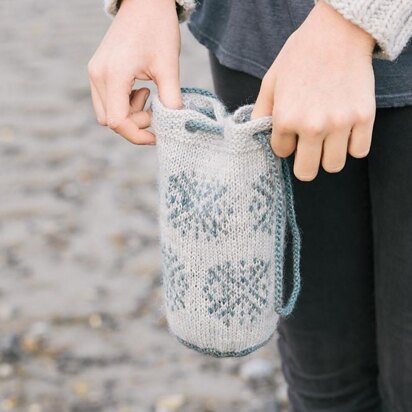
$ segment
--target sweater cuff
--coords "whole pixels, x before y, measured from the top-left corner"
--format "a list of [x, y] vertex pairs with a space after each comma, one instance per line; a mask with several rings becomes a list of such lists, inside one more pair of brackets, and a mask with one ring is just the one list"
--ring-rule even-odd
[[[180, 23], [188, 19], [190, 15], [194, 10], [196, 6], [196, 0], [176, 0], [176, 7], [178, 18]], [[106, 13], [110, 16], [115, 16], [121, 4], [121, 0], [104, 0], [104, 6]]]
[[[392, 61], [396, 59], [407, 44], [412, 35], [412, 0], [322, 0], [332, 7], [353, 23], [357, 25], [367, 32], [376, 40], [377, 44], [373, 51], [373, 57]], [[315, 0], [316, 3], [320, 0]]]

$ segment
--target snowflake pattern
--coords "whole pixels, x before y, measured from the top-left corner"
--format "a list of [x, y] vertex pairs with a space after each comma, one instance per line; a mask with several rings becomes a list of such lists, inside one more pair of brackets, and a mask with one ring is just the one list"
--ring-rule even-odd
[[187, 280], [187, 273], [184, 264], [180, 263], [177, 256], [170, 247], [163, 247], [162, 250], [163, 257], [164, 275], [163, 279], [164, 283], [166, 302], [167, 307], [173, 312], [174, 310], [185, 309], [185, 297], [189, 287]]
[[237, 266], [228, 261], [210, 268], [208, 272], [205, 286], [203, 288], [204, 295], [209, 304], [208, 310], [209, 314], [213, 315], [220, 319], [226, 327], [229, 327], [232, 321], [236, 319], [241, 325], [248, 321], [252, 323], [257, 320], [257, 316], [262, 314], [263, 309], [268, 305], [269, 288], [268, 281], [268, 272], [270, 263], [254, 257], [252, 261], [249, 265], [242, 259]]
[[203, 234], [207, 240], [216, 239], [221, 234], [228, 235], [228, 216], [234, 212], [231, 207], [225, 208], [222, 202], [222, 197], [227, 192], [227, 187], [214, 180], [209, 181], [198, 178], [195, 172], [188, 174], [184, 172], [169, 176], [169, 182], [168, 189], [165, 195], [166, 205], [168, 209], [168, 220], [174, 228], [180, 230], [182, 237], [192, 232], [197, 240]]
[[257, 232], [260, 228], [263, 232], [267, 232], [270, 236], [272, 234], [275, 222], [275, 207], [276, 203], [275, 182], [270, 172], [263, 175], [260, 175], [258, 181], [252, 184], [255, 194], [249, 207], [249, 211], [251, 212], [253, 219], [253, 229]]

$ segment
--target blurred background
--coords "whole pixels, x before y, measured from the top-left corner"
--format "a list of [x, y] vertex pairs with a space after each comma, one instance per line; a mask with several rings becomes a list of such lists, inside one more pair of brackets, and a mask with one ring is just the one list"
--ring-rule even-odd
[[[241, 359], [214, 359], [186, 349], [169, 334], [162, 310], [162, 290], [158, 243], [155, 147], [135, 147], [96, 122], [90, 99], [86, 66], [111, 21], [104, 13], [101, 0], [20, 0], [0, 0], [0, 369], [0, 411], [53, 412], [278, 412], [286, 411], [286, 387], [281, 374], [275, 339], [258, 352]], [[182, 25], [183, 39], [181, 62], [181, 86], [197, 86], [213, 90], [206, 50], [192, 38], [186, 27]]]

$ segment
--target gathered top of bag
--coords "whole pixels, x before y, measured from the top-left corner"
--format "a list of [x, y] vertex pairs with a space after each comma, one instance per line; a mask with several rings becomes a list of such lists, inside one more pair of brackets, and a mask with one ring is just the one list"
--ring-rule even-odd
[[[154, 115], [153, 122], [157, 131], [162, 132], [172, 133], [175, 139], [194, 144], [212, 144], [215, 150], [238, 152], [247, 152], [262, 149], [261, 144], [250, 137], [258, 133], [270, 130], [272, 123], [271, 115], [251, 120], [253, 105], [245, 105], [240, 107], [234, 112], [229, 114], [224, 105], [215, 95], [203, 89], [193, 88], [182, 88], [183, 108], [178, 110], [165, 107], [161, 102], [159, 96], [155, 95], [152, 102], [152, 106]], [[185, 131], [201, 134], [202, 139], [193, 139], [191, 134], [188, 135]]]

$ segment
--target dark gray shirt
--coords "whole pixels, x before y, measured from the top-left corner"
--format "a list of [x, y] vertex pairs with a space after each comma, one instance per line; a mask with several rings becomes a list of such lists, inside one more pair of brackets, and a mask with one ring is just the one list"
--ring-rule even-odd
[[[261, 79], [271, 65], [290, 34], [300, 26], [314, 5], [313, 0], [197, 0], [198, 4], [189, 21], [189, 29], [199, 42], [203, 44], [215, 54], [220, 63], [231, 68], [245, 72]], [[412, 41], [410, 41], [401, 54], [396, 60], [390, 61], [379, 59], [373, 59], [375, 78], [377, 107], [388, 107], [412, 105]]]

